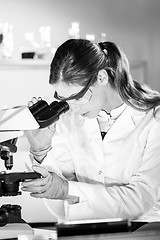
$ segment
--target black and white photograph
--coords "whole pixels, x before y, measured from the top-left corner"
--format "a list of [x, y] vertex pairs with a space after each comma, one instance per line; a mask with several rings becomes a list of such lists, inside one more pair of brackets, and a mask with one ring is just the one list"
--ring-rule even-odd
[[160, 0], [0, 0], [0, 239], [35, 240], [103, 240], [107, 239], [122, 240], [156, 240], [160, 239], [160, 59]]

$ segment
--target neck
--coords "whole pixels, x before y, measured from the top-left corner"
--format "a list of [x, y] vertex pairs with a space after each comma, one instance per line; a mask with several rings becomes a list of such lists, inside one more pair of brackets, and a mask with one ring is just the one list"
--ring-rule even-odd
[[112, 90], [107, 92], [106, 96], [107, 96], [106, 98], [102, 109], [106, 111], [107, 112], [112, 112], [110, 111], [118, 107], [124, 103], [117, 91], [116, 91], [112, 89]]

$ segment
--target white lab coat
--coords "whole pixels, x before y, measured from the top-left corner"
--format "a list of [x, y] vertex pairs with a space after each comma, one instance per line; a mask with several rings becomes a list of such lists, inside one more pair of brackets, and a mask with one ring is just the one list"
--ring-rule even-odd
[[153, 110], [146, 113], [137, 111], [128, 106], [114, 123], [102, 142], [99, 126], [97, 119], [89, 119], [76, 116], [71, 112], [65, 113], [57, 123], [57, 133], [53, 138], [52, 149], [47, 155], [42, 164], [51, 171], [55, 171], [69, 179], [69, 195], [80, 196], [80, 202], [75, 204], [68, 204], [68, 208], [67, 216], [69, 220], [86, 219], [111, 218], [115, 218], [119, 217], [125, 219], [142, 219], [148, 221], [160, 220], [160, 213], [158, 208], [158, 204], [160, 188], [160, 123], [157, 119], [160, 119], [160, 110], [157, 110], [156, 119], [153, 117]]

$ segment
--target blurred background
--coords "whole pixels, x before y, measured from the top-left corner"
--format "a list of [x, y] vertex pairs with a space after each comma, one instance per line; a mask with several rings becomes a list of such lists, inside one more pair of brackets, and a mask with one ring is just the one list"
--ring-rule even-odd
[[[160, 91], [160, 0], [0, 0], [0, 98], [0, 108], [9, 107], [25, 104], [30, 100], [32, 96], [40, 96], [50, 102], [53, 98], [53, 88], [48, 84], [49, 72], [49, 65], [57, 47], [67, 39], [75, 37], [87, 38], [95, 42], [107, 40], [116, 42], [125, 52], [129, 60], [133, 77], [142, 82], [148, 83], [151, 87]], [[27, 148], [23, 141], [19, 141], [19, 148], [21, 151], [15, 155], [15, 170], [24, 170], [23, 159], [28, 159]], [[43, 210], [36, 214], [29, 212], [26, 206], [31, 202], [31, 198], [27, 203], [22, 196], [20, 203], [26, 204], [24, 208], [24, 214], [27, 220], [33, 221], [37, 221], [37, 214], [42, 214], [44, 218]], [[42, 207], [41, 201], [32, 200], [31, 206]], [[3, 169], [2, 164], [0, 160], [0, 168]], [[1, 201], [3, 203], [4, 197]]]

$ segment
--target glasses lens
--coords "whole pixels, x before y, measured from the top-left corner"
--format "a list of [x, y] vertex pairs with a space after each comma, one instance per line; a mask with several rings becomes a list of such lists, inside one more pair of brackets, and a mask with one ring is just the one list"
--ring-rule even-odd
[[58, 100], [65, 101], [74, 100], [78, 100], [82, 98], [89, 89], [92, 84], [94, 79], [95, 79], [95, 75], [93, 76], [92, 76], [90, 80], [89, 80], [87, 84], [79, 93], [71, 95], [70, 97], [66, 98], [64, 98], [58, 95], [58, 94], [55, 90], [54, 97], [55, 98]]

